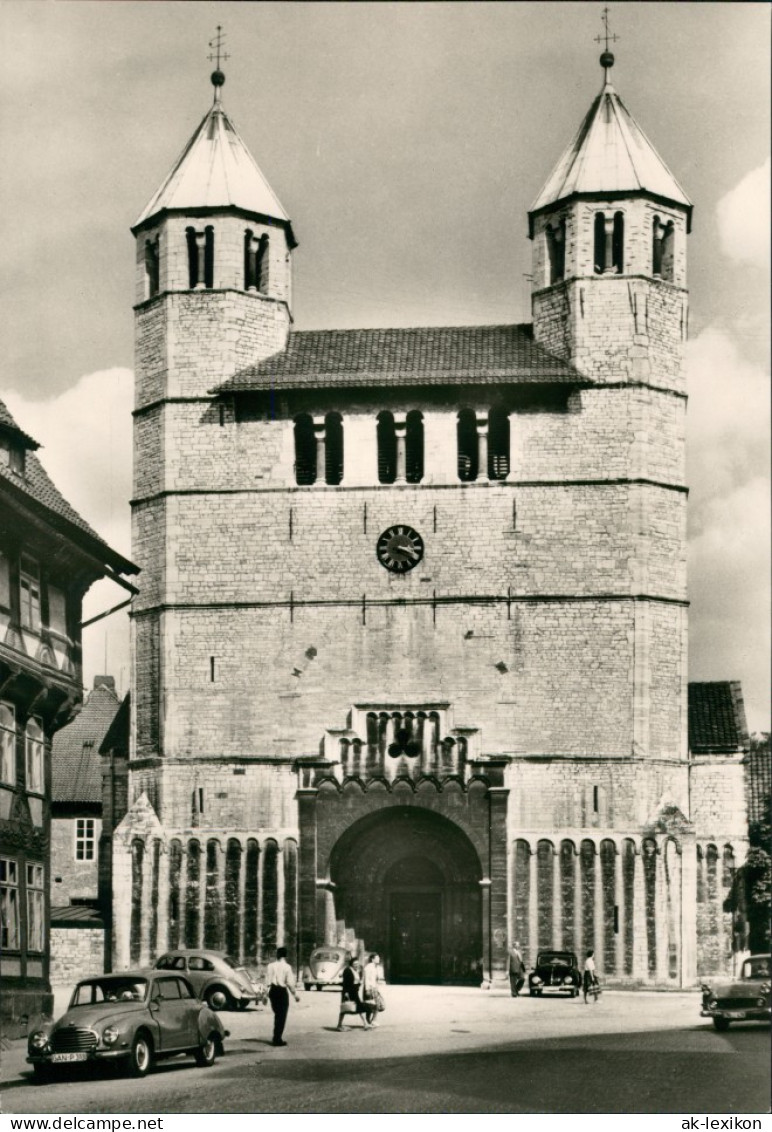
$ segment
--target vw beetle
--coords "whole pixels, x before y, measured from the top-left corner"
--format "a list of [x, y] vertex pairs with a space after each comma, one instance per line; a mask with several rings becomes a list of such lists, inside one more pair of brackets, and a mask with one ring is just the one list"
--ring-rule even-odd
[[535, 968], [528, 976], [530, 996], [541, 996], [545, 990], [568, 993], [572, 998], [578, 995], [582, 980], [575, 952], [547, 950], [538, 953]]
[[267, 1000], [265, 988], [253, 980], [246, 968], [238, 966], [236, 962], [223, 952], [203, 949], [178, 949], [166, 953], [159, 957], [155, 964], [156, 969], [182, 973], [192, 985], [198, 997], [206, 1001], [212, 1010], [236, 1009], [245, 1010], [251, 1002], [261, 1003]]
[[326, 986], [338, 987], [342, 986], [342, 974], [347, 954], [346, 948], [335, 946], [324, 946], [316, 948], [311, 954], [308, 966], [304, 969], [303, 982], [305, 990], [311, 990], [314, 985], [319, 992]]
[[37, 1079], [46, 1079], [54, 1068], [81, 1063], [110, 1062], [122, 1064], [133, 1077], [144, 1077], [157, 1060], [181, 1054], [193, 1055], [199, 1067], [211, 1066], [223, 1049], [223, 1041], [227, 1034], [218, 1016], [196, 997], [191, 984], [182, 975], [146, 969], [95, 976], [82, 980], [75, 986], [67, 1012], [58, 1020], [45, 1023], [28, 1036], [28, 1060]]
[[770, 957], [766, 955], [754, 955], [745, 959], [741, 968], [739, 978], [732, 980], [720, 980], [702, 984], [702, 1002], [701, 1017], [712, 1017], [715, 1030], [726, 1031], [733, 1021], [769, 1021], [772, 1016], [771, 977], [771, 966]]

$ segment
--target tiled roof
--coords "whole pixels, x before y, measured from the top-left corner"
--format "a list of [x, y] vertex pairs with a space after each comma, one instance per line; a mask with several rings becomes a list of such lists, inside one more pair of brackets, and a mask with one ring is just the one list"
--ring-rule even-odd
[[119, 698], [113, 689], [106, 685], [100, 685], [92, 690], [79, 713], [72, 722], [54, 734], [52, 749], [52, 802], [57, 803], [100, 803], [102, 799], [101, 777], [100, 746], [120, 706]]
[[[34, 452], [26, 451], [23, 476], [7, 465], [0, 462], [0, 491], [4, 482], [17, 492], [65, 521], [87, 536], [94, 545], [90, 549], [121, 573], [138, 573], [137, 567], [113, 550], [74, 509], [61, 494], [53, 483]], [[18, 427], [6, 406], [1, 402], [0, 422], [7, 427], [13, 427], [21, 437], [27, 437]], [[35, 441], [28, 437], [27, 447], [37, 446]]]
[[0, 400], [0, 426], [13, 433], [25, 448], [36, 449], [41, 446], [33, 438], [20, 429], [6, 405]]
[[583, 380], [574, 368], [534, 343], [530, 323], [512, 325], [331, 330], [291, 332], [285, 350], [239, 372], [212, 392], [242, 392], [268, 389], [362, 387], [531, 383], [576, 383]]
[[611, 84], [607, 82], [592, 105], [573, 140], [561, 157], [529, 211], [531, 221], [534, 213], [577, 194], [612, 194], [636, 192], [646, 192], [685, 207], [690, 218], [692, 205], [678, 182], [626, 108]]
[[692, 754], [710, 754], [733, 753], [746, 748], [749, 740], [742, 694], [740, 683], [736, 681], [690, 683], [688, 689], [688, 714], [689, 746]]
[[130, 693], [127, 693], [113, 719], [100, 745], [100, 754], [107, 754], [112, 753], [128, 757], [129, 749], [130, 707]]
[[104, 926], [104, 921], [101, 911], [92, 905], [78, 904], [79, 905], [69, 904], [70, 905], [56, 907], [52, 906], [50, 912], [50, 923], [52, 927], [67, 927], [100, 928]]

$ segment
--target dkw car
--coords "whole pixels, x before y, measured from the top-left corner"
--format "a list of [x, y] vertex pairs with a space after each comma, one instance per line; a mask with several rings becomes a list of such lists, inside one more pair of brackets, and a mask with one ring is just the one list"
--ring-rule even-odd
[[771, 1003], [770, 956], [755, 955], [744, 959], [738, 979], [702, 983], [702, 1017], [712, 1017], [715, 1030], [726, 1031], [732, 1021], [770, 1021], [772, 1014]]
[[346, 948], [334, 946], [324, 946], [317, 948], [311, 953], [308, 966], [304, 969], [303, 980], [304, 989], [309, 990], [315, 986], [318, 991], [330, 986], [338, 988], [342, 985], [342, 974], [347, 954]]
[[573, 998], [578, 995], [582, 980], [575, 953], [568, 951], [545, 950], [538, 953], [535, 968], [528, 976], [530, 996], [541, 996], [544, 991], [565, 992]]
[[267, 996], [264, 987], [254, 981], [246, 968], [240, 966], [223, 952], [212, 950], [179, 949], [164, 954], [156, 962], [155, 967], [159, 970], [180, 972], [188, 979], [198, 997], [206, 1001], [212, 1010], [245, 1010], [251, 1002], [266, 1002]]
[[124, 1065], [130, 1075], [143, 1078], [157, 1060], [181, 1054], [193, 1055], [199, 1067], [211, 1066], [218, 1054], [222, 1054], [224, 1039], [228, 1034], [217, 1015], [196, 997], [191, 984], [181, 975], [152, 970], [138, 970], [91, 977], [80, 981], [74, 989], [67, 1012], [58, 1021], [46, 1023], [28, 1036], [28, 1060], [37, 1079], [45, 1079], [55, 1067], [92, 1062], [113, 1062]]

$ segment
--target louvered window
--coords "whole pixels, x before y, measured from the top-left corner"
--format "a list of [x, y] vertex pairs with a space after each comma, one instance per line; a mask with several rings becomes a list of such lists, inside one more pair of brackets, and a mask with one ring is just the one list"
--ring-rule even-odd
[[337, 485], [341, 483], [343, 477], [344, 463], [344, 444], [342, 419], [339, 413], [328, 413], [325, 418], [325, 477], [327, 485]]
[[295, 477], [297, 485], [310, 485], [316, 483], [316, 443], [312, 418], [307, 414], [302, 414], [295, 419], [294, 428], [295, 450]]
[[501, 407], [493, 407], [489, 414], [488, 443], [488, 476], [490, 480], [505, 480], [510, 471], [510, 428], [508, 411]]
[[424, 432], [423, 417], [419, 410], [412, 410], [407, 414], [406, 421], [406, 479], [408, 483], [420, 483], [424, 473]]
[[470, 409], [463, 409], [458, 413], [457, 430], [457, 456], [458, 478], [463, 482], [469, 482], [476, 479], [478, 470], [478, 446], [476, 420], [474, 411]]
[[385, 411], [379, 414], [377, 422], [378, 476], [380, 483], [391, 484], [395, 482], [397, 469], [397, 447], [396, 434], [393, 416], [391, 412]]

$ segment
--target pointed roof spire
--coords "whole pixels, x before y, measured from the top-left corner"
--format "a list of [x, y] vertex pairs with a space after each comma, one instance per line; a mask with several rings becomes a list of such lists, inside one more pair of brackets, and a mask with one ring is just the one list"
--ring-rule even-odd
[[534, 214], [575, 196], [620, 195], [643, 192], [686, 209], [688, 230], [691, 226], [692, 204], [679, 183], [624, 105], [610, 80], [610, 70], [614, 63], [614, 56], [608, 49], [608, 40], [617, 38], [609, 35], [606, 18], [606, 48], [599, 58], [604, 71], [604, 83], [573, 140], [561, 157], [529, 211], [529, 229], [532, 237]]
[[290, 247], [296, 246], [290, 220], [222, 105], [221, 92], [226, 78], [219, 65], [228, 55], [222, 53], [223, 37], [218, 25], [218, 35], [209, 43], [217, 55], [209, 55], [217, 64], [210, 78], [215, 91], [213, 103], [167, 176], [141, 213], [132, 228], [134, 234], [162, 212], [236, 208], [244, 212], [277, 220], [285, 226]]

